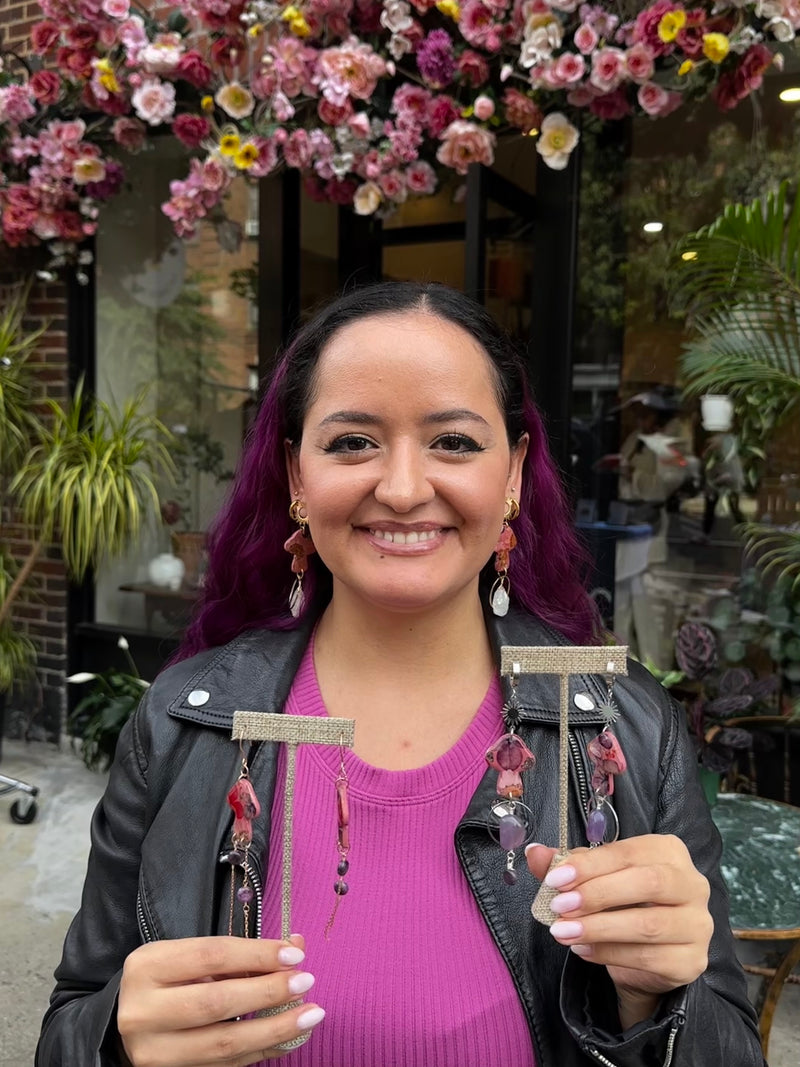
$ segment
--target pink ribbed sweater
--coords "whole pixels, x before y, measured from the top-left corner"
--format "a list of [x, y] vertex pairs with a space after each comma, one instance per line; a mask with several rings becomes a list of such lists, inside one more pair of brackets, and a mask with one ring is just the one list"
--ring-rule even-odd
[[[294, 816], [293, 928], [306, 937], [306, 968], [317, 980], [307, 999], [319, 1003], [328, 1013], [306, 1044], [286, 1058], [293, 1067], [532, 1067], [534, 1059], [526, 1021], [509, 973], [478, 910], [459, 865], [453, 842], [454, 830], [485, 771], [485, 751], [502, 733], [500, 685], [495, 679], [469, 727], [455, 746], [433, 763], [410, 771], [389, 771], [370, 766], [348, 751], [345, 758], [349, 784], [351, 850], [348, 894], [341, 901], [329, 941], [322, 934], [334, 903], [337, 858], [334, 783], [340, 763], [336, 747], [308, 746], [299, 748]], [[309, 647], [286, 704], [289, 714], [326, 715]], [[280, 925], [280, 861], [267, 864], [262, 936], [277, 937]], [[282, 751], [273, 808], [269, 855], [281, 857], [284, 755]], [[501, 877], [504, 862], [498, 846], [497, 878]]]

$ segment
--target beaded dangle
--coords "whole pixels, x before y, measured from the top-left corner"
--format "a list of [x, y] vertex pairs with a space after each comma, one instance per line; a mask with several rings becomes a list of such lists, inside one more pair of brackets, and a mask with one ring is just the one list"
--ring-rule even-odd
[[298, 499], [294, 499], [289, 508], [290, 517], [297, 523], [299, 528], [284, 542], [284, 549], [292, 555], [291, 570], [296, 577], [289, 596], [289, 608], [293, 617], [298, 618], [302, 611], [304, 602], [303, 581], [308, 565], [308, 557], [316, 551], [310, 532], [308, 522], [308, 515], [303, 502]]
[[510, 683], [509, 701], [503, 706], [503, 717], [508, 730], [486, 753], [486, 760], [489, 766], [498, 772], [497, 795], [503, 799], [493, 802], [487, 822], [490, 834], [506, 852], [506, 864], [502, 879], [509, 887], [517, 883], [518, 875], [514, 868], [516, 849], [523, 845], [530, 835], [532, 820], [532, 811], [520, 801], [523, 794], [522, 773], [535, 765], [535, 757], [516, 733], [520, 718], [520, 709], [516, 689], [520, 667], [514, 663]]
[[615, 776], [626, 771], [627, 763], [618, 740], [609, 727], [619, 719], [619, 710], [614, 700], [613, 693], [614, 678], [612, 662], [607, 677], [607, 699], [598, 709], [606, 722], [602, 732], [587, 745], [587, 752], [593, 765], [591, 780], [592, 796], [589, 802], [586, 833], [591, 849], [609, 840], [615, 841], [619, 834], [619, 821], [611, 799], [613, 795]]
[[507, 614], [510, 606], [510, 580], [508, 576], [508, 570], [510, 554], [517, 545], [517, 539], [509, 523], [518, 517], [520, 513], [519, 503], [515, 498], [510, 497], [505, 500], [505, 505], [502, 529], [495, 547], [495, 555], [494, 566], [497, 577], [491, 588], [489, 598], [493, 613], [501, 618]]
[[344, 762], [344, 748], [341, 744], [340, 766], [339, 773], [335, 782], [337, 827], [337, 851], [339, 857], [337, 867], [337, 879], [333, 886], [336, 897], [333, 909], [324, 929], [324, 936], [327, 941], [334, 923], [337, 911], [342, 898], [349, 892], [349, 884], [344, 880], [349, 870], [349, 861], [348, 857], [350, 848], [349, 831], [349, 813], [348, 790], [349, 783]]
[[[221, 856], [221, 862], [229, 864], [231, 869], [230, 880], [229, 935], [234, 934], [235, 901], [242, 905], [244, 937], [250, 937], [250, 906], [255, 895], [250, 879], [249, 851], [252, 841], [252, 820], [260, 814], [260, 805], [249, 777], [249, 770], [246, 757], [240, 742], [240, 750], [242, 754], [240, 775], [227, 795], [227, 802], [234, 814], [231, 848]], [[237, 891], [235, 869], [240, 867], [242, 874], [242, 882]]]

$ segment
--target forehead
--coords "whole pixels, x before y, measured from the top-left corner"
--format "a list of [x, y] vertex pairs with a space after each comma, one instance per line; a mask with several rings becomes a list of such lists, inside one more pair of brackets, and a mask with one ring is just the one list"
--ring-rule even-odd
[[321, 351], [310, 398], [311, 405], [332, 400], [343, 393], [365, 397], [393, 390], [396, 401], [410, 401], [414, 398], [439, 394], [440, 397], [470, 394], [473, 403], [481, 401], [498, 407], [496, 371], [486, 351], [469, 332], [456, 324], [425, 311], [414, 310], [388, 314], [371, 315], [344, 326], [335, 333]]

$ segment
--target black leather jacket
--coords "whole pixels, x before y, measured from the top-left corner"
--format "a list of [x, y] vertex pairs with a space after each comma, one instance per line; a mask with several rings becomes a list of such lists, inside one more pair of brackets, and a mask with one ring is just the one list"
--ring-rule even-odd
[[[69, 931], [37, 1052], [36, 1067], [114, 1067], [121, 1063], [114, 1015], [122, 963], [143, 940], [227, 933], [226, 875], [217, 858], [231, 837], [225, 794], [238, 775], [239, 748], [229, 739], [234, 709], [280, 711], [308, 641], [307, 628], [292, 632], [254, 631], [166, 670], [153, 684], [122, 736], [106, 793], [93, 817], [91, 854], [81, 908]], [[585, 962], [555, 942], [546, 928], [531, 919], [530, 904], [536, 888], [523, 863], [519, 884], [510, 888], [501, 881], [502, 856], [486, 830], [486, 813], [495, 794], [496, 775], [488, 771], [456, 831], [454, 844], [466, 877], [514, 981], [527, 1016], [538, 1067], [585, 1067], [589, 1063], [628, 1067], [764, 1067], [754, 1013], [749, 1004], [727, 921], [727, 899], [718, 868], [720, 843], [696, 779], [693, 750], [683, 725], [684, 713], [638, 664], [630, 663], [631, 676], [618, 679], [615, 692], [622, 716], [615, 729], [628, 759], [628, 772], [618, 778], [615, 797], [623, 837], [659, 832], [683, 838], [698, 868], [709, 878], [715, 927], [707, 972], [695, 982], [665, 997], [658, 1015], [620, 1034], [613, 987], [604, 968]], [[536, 770], [526, 775], [527, 802], [535, 817], [533, 840], [557, 843], [558, 688], [556, 678], [524, 676], [518, 690], [524, 711], [521, 734], [537, 756]], [[586, 743], [599, 731], [597, 711], [579, 711], [570, 700], [571, 795], [570, 841], [585, 842], [583, 814], [587, 792]], [[252, 779], [262, 803], [262, 814], [255, 824], [254, 856], [266, 855], [277, 746], [262, 744], [250, 761]], [[513, 611], [503, 620], [489, 620], [495, 646], [563, 643], [559, 636], [529, 615]], [[570, 693], [589, 692], [598, 704], [604, 695], [601, 678], [574, 677]], [[186, 698], [198, 688], [211, 694], [204, 706], [194, 708]]]

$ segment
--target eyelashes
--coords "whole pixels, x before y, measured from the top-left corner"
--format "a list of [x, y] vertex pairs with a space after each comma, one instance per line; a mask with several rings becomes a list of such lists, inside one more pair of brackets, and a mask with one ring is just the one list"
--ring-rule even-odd
[[[461, 433], [452, 432], [441, 435], [433, 441], [431, 447], [437, 450], [453, 455], [463, 455], [485, 451], [485, 447], [469, 436]], [[336, 438], [322, 448], [326, 454], [349, 455], [362, 455], [370, 450], [378, 447], [372, 440], [362, 434], [345, 434]]]

